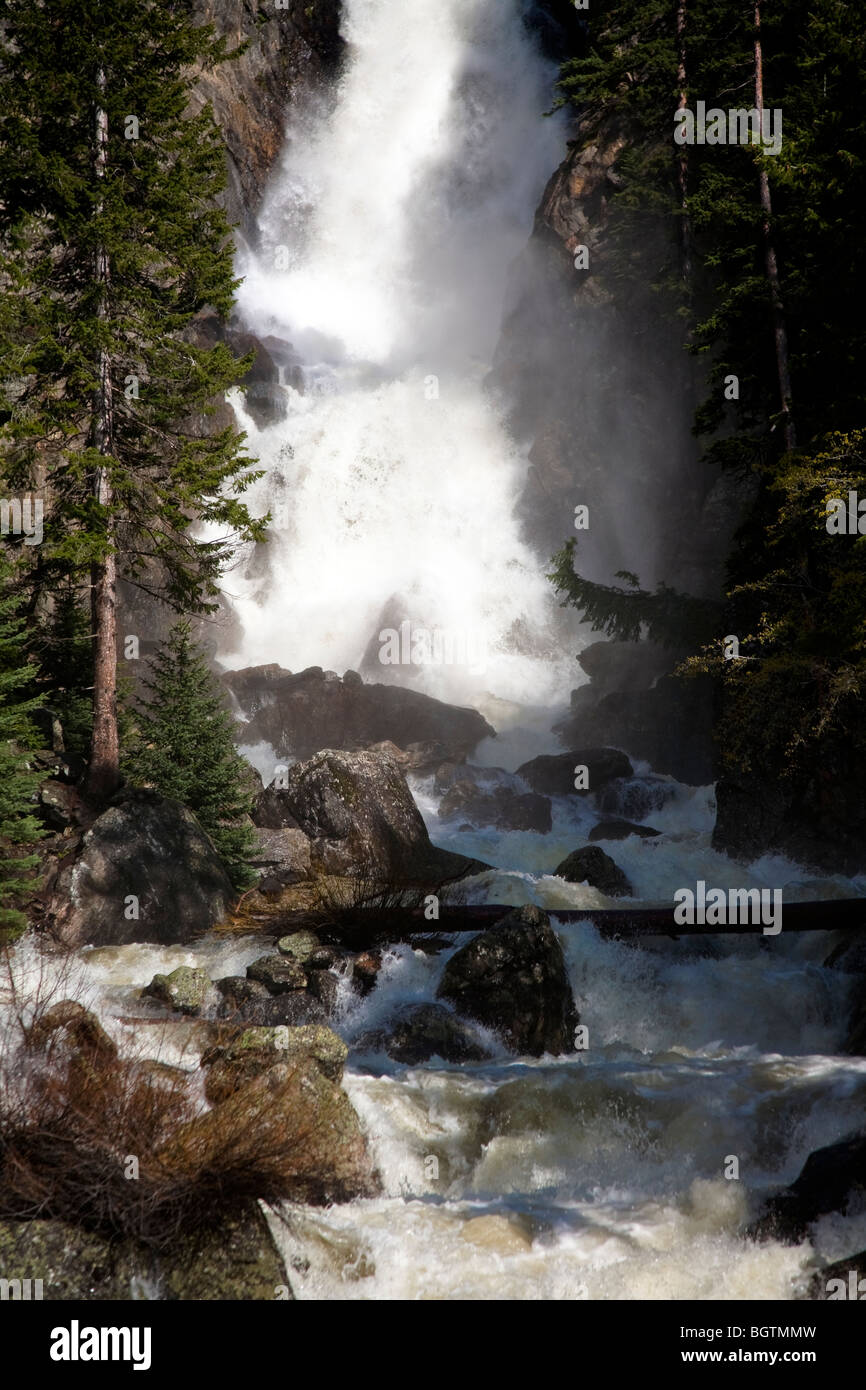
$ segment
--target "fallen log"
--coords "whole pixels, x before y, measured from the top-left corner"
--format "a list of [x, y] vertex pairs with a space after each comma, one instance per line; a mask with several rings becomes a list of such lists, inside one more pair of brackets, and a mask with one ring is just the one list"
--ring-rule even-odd
[[[594, 925], [603, 935], [626, 937], [737, 934], [764, 934], [761, 923], [727, 923], [721, 926], [702, 923], [682, 925], [674, 921], [674, 906], [667, 907], [599, 909], [593, 908], [545, 909], [560, 926]], [[798, 902], [783, 902], [782, 932], [826, 931], [866, 929], [866, 897], [861, 898]], [[514, 909], [509, 905], [485, 904], [455, 906], [441, 905], [437, 927], [439, 931], [450, 934], [482, 930]], [[412, 916], [421, 929], [419, 920], [424, 914], [412, 912]]]

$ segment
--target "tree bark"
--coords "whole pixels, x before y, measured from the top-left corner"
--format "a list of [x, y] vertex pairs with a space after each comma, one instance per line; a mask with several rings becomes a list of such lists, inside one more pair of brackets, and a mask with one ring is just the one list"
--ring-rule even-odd
[[[677, 178], [681, 210], [680, 231], [682, 279], [690, 283], [692, 269], [691, 254], [691, 230], [688, 212], [688, 163], [687, 146], [681, 145], [677, 161]], [[687, 80], [685, 38], [687, 11], [687, 0], [677, 0], [676, 27], [678, 54], [677, 82], [679, 90], [678, 111], [685, 110], [687, 103]]]
[[[120, 783], [117, 713], [116, 596], [116, 560], [112, 548], [112, 524], [106, 518], [108, 554], [92, 568], [91, 608], [95, 640], [94, 663], [93, 727], [87, 789], [93, 799], [102, 800], [112, 795]], [[103, 342], [99, 350], [97, 387], [94, 394], [93, 446], [101, 455], [109, 456], [113, 448], [113, 407], [110, 357]], [[97, 315], [101, 325], [107, 321], [110, 272], [108, 256], [104, 245], [98, 245], [95, 255], [95, 272], [100, 291]], [[108, 126], [107, 112], [101, 107], [96, 112], [95, 169], [97, 180], [104, 177], [107, 158]], [[94, 493], [101, 507], [109, 508], [113, 499], [109, 471], [105, 466], [97, 466], [94, 479]], [[100, 70], [96, 82], [101, 91], [105, 85], [104, 72]]]
[[[783, 302], [780, 288], [776, 255], [771, 233], [772, 205], [768, 175], [765, 168], [761, 167], [759, 177], [761, 206], [764, 214], [762, 226], [766, 275], [770, 290], [774, 325], [775, 349], [786, 449], [790, 450], [796, 447], [796, 434], [794, 420], [787, 336]], [[760, 0], [756, 0], [754, 15], [755, 25], [754, 51], [755, 69], [755, 104], [761, 121], [763, 110], [763, 85]]]

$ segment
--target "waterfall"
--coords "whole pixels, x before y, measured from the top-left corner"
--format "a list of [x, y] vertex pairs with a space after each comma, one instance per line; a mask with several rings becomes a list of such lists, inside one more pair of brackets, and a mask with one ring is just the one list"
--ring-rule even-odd
[[[286, 667], [362, 668], [368, 680], [406, 681], [441, 698], [482, 703], [485, 694], [536, 705], [560, 701], [575, 682], [576, 624], [563, 618], [545, 576], [548, 557], [535, 554], [522, 536], [514, 507], [527, 466], [524, 448], [509, 436], [500, 407], [483, 388], [499, 329], [509, 264], [527, 240], [544, 182], [563, 154], [565, 133], [558, 117], [547, 118], [554, 74], [523, 25], [519, 0], [347, 0], [343, 15], [349, 58], [334, 99], [292, 114], [284, 156], [260, 218], [260, 244], [239, 253], [240, 317], [261, 339], [289, 341], [296, 356], [284, 419], [260, 431], [237, 399], [236, 408], [266, 475], [250, 496], [255, 510], [273, 512], [270, 540], [228, 584], [243, 634], [239, 648], [222, 656], [232, 666], [276, 662]], [[402, 663], [380, 660], [381, 634], [406, 624]]]

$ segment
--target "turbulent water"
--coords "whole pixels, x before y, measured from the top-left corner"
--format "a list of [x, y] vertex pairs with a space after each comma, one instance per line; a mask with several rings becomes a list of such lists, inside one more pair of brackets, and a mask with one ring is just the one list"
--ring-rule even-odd
[[[507, 0], [346, 0], [344, 25], [350, 59], [335, 101], [294, 115], [281, 170], [263, 215], [261, 246], [241, 256], [243, 318], [260, 334], [291, 340], [303, 367], [303, 391], [286, 386], [287, 418], [260, 433], [238, 405], [266, 473], [257, 502], [288, 508], [284, 525], [234, 584], [243, 640], [225, 662], [356, 668], [390, 612], [415, 624], [483, 634], [488, 654], [483, 672], [465, 667], [384, 668], [379, 678], [409, 680], [434, 694], [482, 704], [503, 734], [482, 748], [478, 760], [513, 767], [549, 739], [549, 710], [574, 682], [575, 639], [558, 628], [543, 564], [521, 537], [513, 509], [526, 462], [482, 384], [498, 330], [508, 263], [527, 238], [540, 189], [562, 154], [563, 130], [540, 115], [549, 103], [551, 74]], [[376, 1299], [792, 1298], [811, 1259], [840, 1257], [866, 1245], [866, 1221], [833, 1216], [819, 1223], [815, 1246], [750, 1245], [738, 1235], [751, 1201], [795, 1178], [808, 1153], [860, 1126], [866, 1094], [866, 1060], [838, 1057], [850, 978], [821, 967], [832, 942], [821, 935], [645, 942], [640, 949], [603, 939], [589, 922], [560, 930], [589, 1048], [573, 1056], [535, 1060], [508, 1056], [492, 1037], [493, 1062], [409, 1068], [353, 1050], [345, 1080], [384, 1180], [384, 1196], [327, 1210], [295, 1208], [270, 1215], [298, 1298]], [[97, 1006], [124, 1050], [198, 1066], [196, 1024], [144, 1027], [137, 992], [157, 970], [201, 963], [213, 977], [242, 971], [264, 949], [262, 940], [213, 937], [194, 947], [86, 949], [78, 961], [83, 998]], [[413, 786], [434, 840], [496, 866], [470, 885], [477, 900], [558, 908], [611, 906], [596, 890], [564, 883], [552, 871], [598, 818], [591, 803], [556, 803], [552, 833], [463, 832], [439, 821], [431, 783]], [[744, 871], [711, 850], [712, 792], [656, 778], [643, 818], [663, 835], [607, 845], [643, 903], [670, 903], [674, 889], [703, 879], [714, 886], [740, 886]], [[402, 945], [388, 955], [378, 988], [363, 1001], [346, 989], [335, 1025], [352, 1044], [408, 1001], [432, 999], [448, 953], [433, 958]], [[783, 887], [786, 900], [866, 893], [866, 883], [816, 882], [784, 859], [765, 859], [748, 870], [751, 886]], [[739, 1180], [723, 1176], [729, 1155], [739, 1159]]]

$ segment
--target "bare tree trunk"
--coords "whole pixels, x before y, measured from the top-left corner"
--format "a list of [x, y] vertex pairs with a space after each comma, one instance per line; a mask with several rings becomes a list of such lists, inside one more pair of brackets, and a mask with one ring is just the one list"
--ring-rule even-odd
[[[759, 175], [761, 205], [764, 215], [762, 226], [766, 274], [770, 290], [774, 324], [775, 349], [786, 447], [789, 451], [796, 447], [796, 435], [794, 422], [787, 336], [783, 302], [779, 285], [778, 266], [771, 234], [772, 205], [768, 175], [762, 166]], [[755, 62], [755, 104], [761, 121], [763, 110], [763, 86], [760, 0], [756, 0], [754, 52]]]
[[[688, 283], [691, 278], [691, 230], [688, 212], [688, 163], [687, 146], [681, 145], [677, 161], [677, 177], [680, 199], [681, 212], [680, 229], [682, 278]], [[687, 103], [687, 83], [685, 37], [687, 10], [687, 0], [677, 0], [676, 27], [678, 54], [677, 82], [679, 90], [678, 111], [685, 110]]]
[[[92, 615], [95, 638], [94, 670], [93, 723], [90, 764], [87, 782], [88, 793], [95, 799], [108, 798], [120, 783], [117, 715], [116, 596], [116, 559], [111, 552], [92, 568]], [[113, 405], [109, 355], [103, 344], [99, 350], [98, 381], [94, 398], [93, 447], [102, 455], [110, 455], [113, 447]], [[98, 317], [103, 324], [108, 316], [109, 261], [105, 246], [98, 246], [95, 258], [95, 271], [100, 290]], [[96, 112], [96, 140], [95, 169], [97, 178], [104, 178], [107, 156], [108, 128], [107, 112], [101, 106]], [[101, 466], [95, 471], [94, 494], [102, 507], [109, 507], [113, 498], [108, 468]], [[104, 90], [105, 73], [100, 70], [97, 80], [100, 90]], [[108, 544], [113, 541], [109, 524]]]

